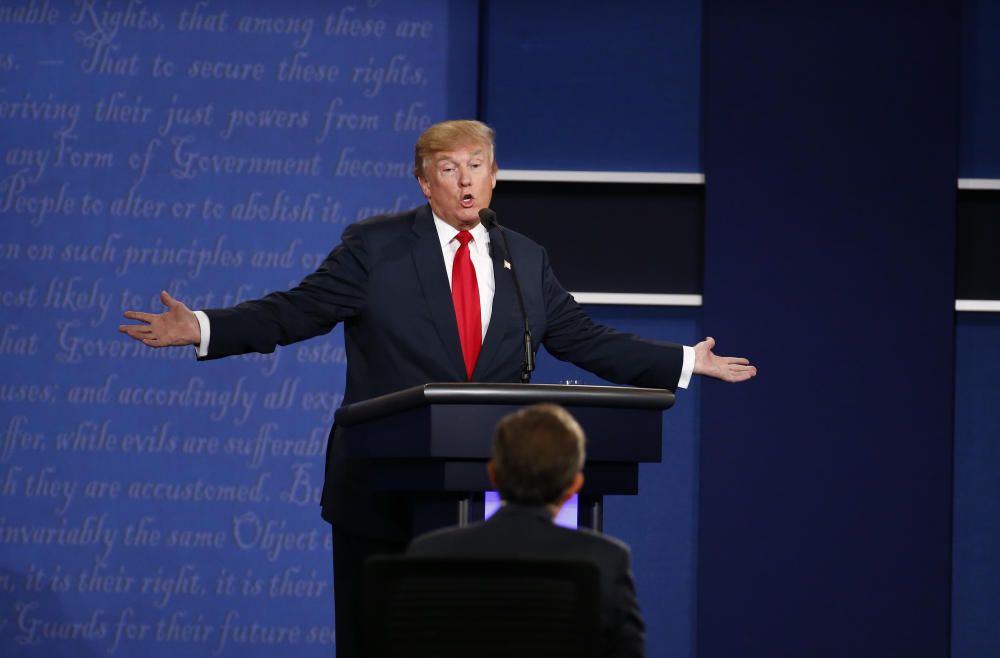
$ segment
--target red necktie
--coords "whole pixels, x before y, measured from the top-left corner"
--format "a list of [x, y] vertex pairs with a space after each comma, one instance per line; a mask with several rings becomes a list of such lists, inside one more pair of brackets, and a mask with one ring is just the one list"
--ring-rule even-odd
[[477, 278], [470, 256], [468, 243], [473, 239], [470, 231], [460, 231], [455, 239], [459, 241], [460, 245], [454, 257], [452, 273], [452, 294], [461, 346], [468, 379], [471, 379], [482, 344], [482, 332], [480, 304]]

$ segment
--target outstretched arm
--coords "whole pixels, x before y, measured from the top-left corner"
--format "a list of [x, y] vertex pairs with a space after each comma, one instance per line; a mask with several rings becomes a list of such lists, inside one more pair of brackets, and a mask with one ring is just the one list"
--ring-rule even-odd
[[124, 317], [142, 322], [142, 324], [124, 324], [119, 326], [119, 331], [154, 348], [171, 346], [198, 345], [201, 339], [201, 329], [196, 316], [185, 304], [172, 297], [164, 290], [160, 295], [161, 300], [168, 310], [160, 314], [131, 311], [124, 312]]
[[695, 357], [694, 374], [702, 375], [733, 383], [745, 381], [757, 375], [757, 370], [746, 358], [717, 356], [712, 351], [715, 345], [715, 339], [708, 336], [705, 340], [694, 345]]

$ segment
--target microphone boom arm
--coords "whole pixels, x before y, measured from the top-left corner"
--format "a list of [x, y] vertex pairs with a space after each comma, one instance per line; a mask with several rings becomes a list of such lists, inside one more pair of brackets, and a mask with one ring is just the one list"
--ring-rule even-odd
[[506, 232], [497, 220], [495, 212], [487, 208], [483, 208], [479, 212], [480, 220], [488, 230], [497, 228], [502, 237], [505, 251], [510, 264], [510, 268], [514, 283], [515, 290], [524, 323], [524, 354], [521, 366], [520, 377], [521, 383], [530, 383], [532, 373], [535, 368], [535, 357], [529, 322], [520, 285]]

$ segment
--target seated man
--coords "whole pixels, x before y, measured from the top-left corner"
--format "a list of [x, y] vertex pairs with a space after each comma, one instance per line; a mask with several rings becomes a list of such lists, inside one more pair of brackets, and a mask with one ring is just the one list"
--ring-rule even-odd
[[442, 557], [547, 557], [591, 561], [600, 571], [603, 656], [632, 657], [644, 655], [644, 628], [636, 600], [628, 547], [621, 542], [587, 530], [574, 530], [557, 526], [553, 519], [566, 501], [579, 490], [583, 483], [582, 467], [585, 459], [585, 435], [576, 420], [563, 408], [553, 404], [541, 404], [524, 408], [503, 418], [496, 428], [492, 446], [492, 459], [487, 466], [490, 479], [500, 494], [503, 504], [493, 517], [484, 522], [465, 527], [440, 530], [417, 537], [409, 546], [408, 555]]

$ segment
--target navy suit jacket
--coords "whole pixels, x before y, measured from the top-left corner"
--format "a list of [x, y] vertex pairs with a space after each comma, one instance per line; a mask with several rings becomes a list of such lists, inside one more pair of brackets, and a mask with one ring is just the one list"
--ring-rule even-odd
[[408, 555], [434, 557], [502, 557], [553, 558], [588, 561], [596, 565], [600, 573], [602, 657], [635, 658], [644, 656], [644, 626], [637, 603], [628, 547], [620, 541], [586, 530], [573, 530], [554, 525], [548, 508], [504, 505], [489, 520], [462, 528], [438, 530], [415, 538], [407, 551]]
[[[466, 377], [445, 263], [430, 207], [425, 205], [403, 213], [370, 218], [347, 227], [339, 243], [322, 265], [292, 290], [276, 293], [226, 309], [206, 309], [212, 328], [208, 359], [250, 352], [270, 353], [277, 347], [327, 333], [343, 321], [348, 372], [343, 403], [347, 404], [430, 382], [466, 381]], [[482, 382], [519, 382], [523, 348], [523, 323], [511, 274], [502, 261], [512, 260], [518, 273], [535, 345], [542, 344], [554, 357], [570, 361], [614, 383], [675, 389], [684, 357], [680, 345], [649, 341], [593, 323], [553, 275], [545, 249], [519, 233], [507, 230], [512, 256], [505, 253], [500, 235], [490, 235], [496, 287], [491, 318], [472, 380]], [[366, 535], [405, 539], [410, 536], [406, 511], [398, 496], [374, 494], [368, 489], [363, 471], [344, 459], [343, 448], [346, 431], [331, 430], [322, 503], [324, 518]]]

